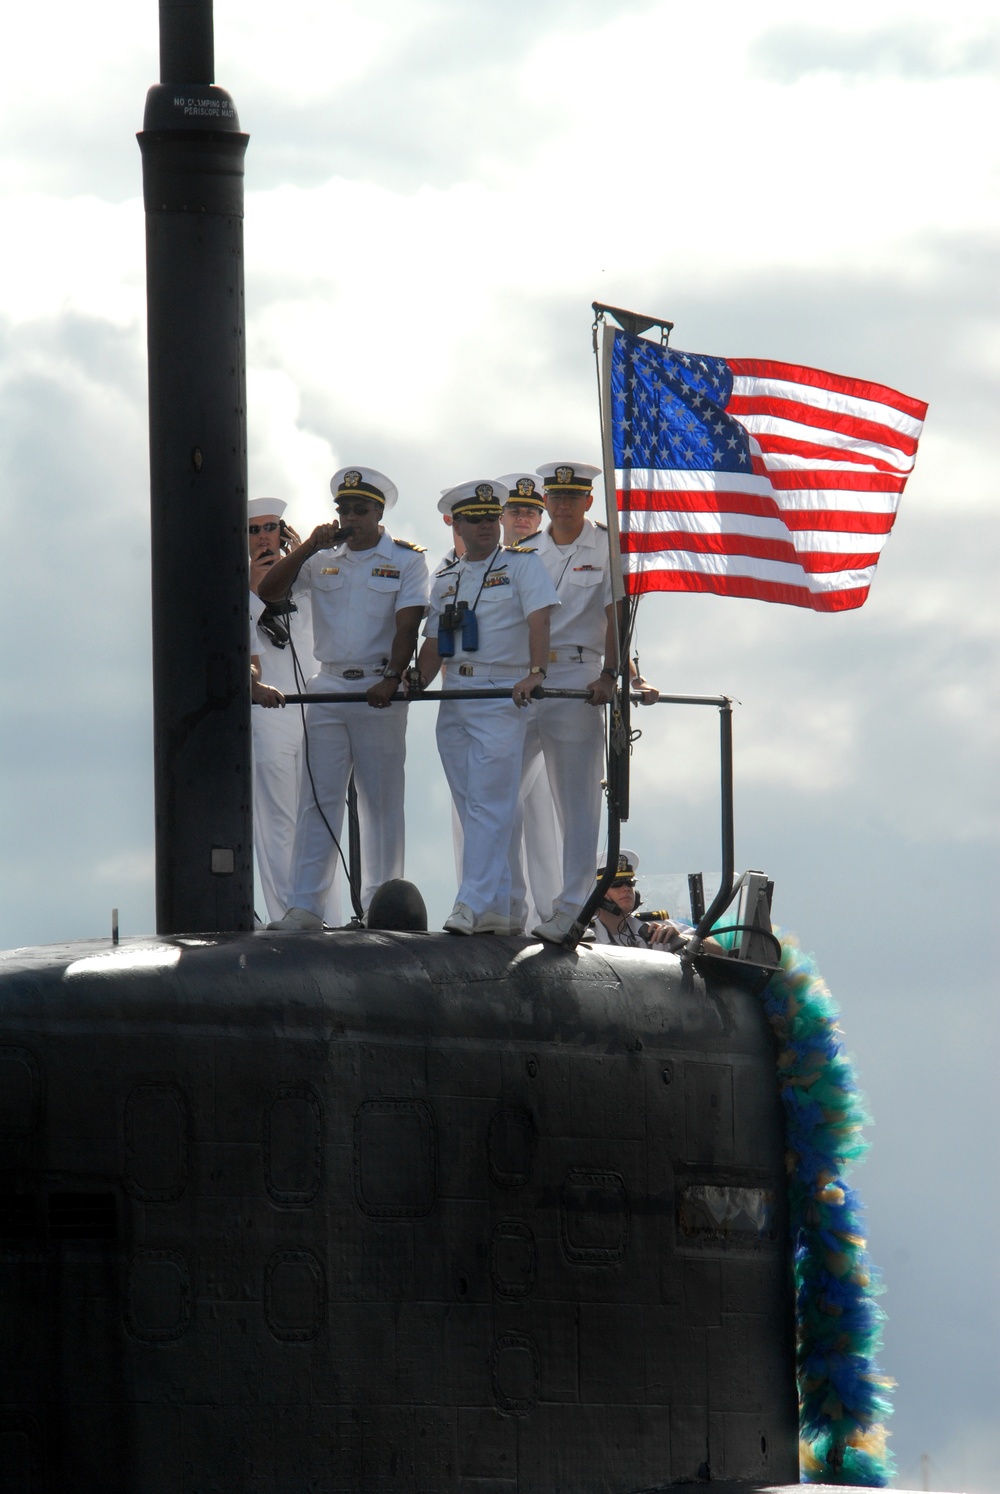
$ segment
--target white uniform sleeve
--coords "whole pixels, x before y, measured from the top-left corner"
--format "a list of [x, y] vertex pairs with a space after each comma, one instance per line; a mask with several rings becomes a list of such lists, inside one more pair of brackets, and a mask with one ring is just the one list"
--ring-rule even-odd
[[292, 598], [310, 592], [314, 573], [330, 554], [330, 551], [318, 551], [308, 558], [300, 569], [296, 578], [292, 584], [289, 594]]
[[539, 556], [534, 553], [527, 553], [518, 557], [519, 565], [519, 574], [518, 579], [525, 618], [543, 607], [560, 605], [553, 582]]
[[396, 601], [396, 610], [416, 606], [426, 609], [428, 604], [429, 586], [428, 570], [425, 555], [419, 552], [404, 550], [405, 560], [400, 563], [401, 577], [400, 586]]
[[437, 639], [439, 620], [444, 607], [443, 591], [447, 587], [453, 587], [454, 581], [450, 574], [446, 577], [435, 577], [430, 584], [429, 604], [427, 617], [423, 631], [423, 637]]

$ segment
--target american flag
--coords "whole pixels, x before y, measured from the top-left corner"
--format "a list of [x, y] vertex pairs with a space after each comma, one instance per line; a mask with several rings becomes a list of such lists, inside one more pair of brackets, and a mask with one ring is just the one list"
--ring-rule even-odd
[[866, 599], [881, 550], [891, 530], [901, 494], [912, 467], [927, 405], [881, 385], [782, 362], [724, 358], [686, 353], [616, 330], [605, 360], [625, 590], [633, 595], [656, 590], [701, 591], [833, 611], [857, 608]]

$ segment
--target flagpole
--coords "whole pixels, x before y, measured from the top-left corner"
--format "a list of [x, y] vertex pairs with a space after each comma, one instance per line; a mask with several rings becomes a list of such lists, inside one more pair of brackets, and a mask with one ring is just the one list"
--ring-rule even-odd
[[[599, 377], [605, 498], [613, 598], [616, 602], [623, 601], [625, 594], [620, 538], [620, 531], [613, 443], [613, 406], [611, 386], [611, 358], [615, 330], [605, 319], [602, 338]], [[624, 484], [628, 485], [629, 475], [627, 468], [623, 475]]]

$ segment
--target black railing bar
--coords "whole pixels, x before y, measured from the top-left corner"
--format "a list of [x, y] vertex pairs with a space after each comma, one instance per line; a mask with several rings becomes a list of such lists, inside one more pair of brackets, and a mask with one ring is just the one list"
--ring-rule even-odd
[[[436, 700], [462, 698], [469, 699], [510, 699], [511, 689], [483, 688], [457, 691], [425, 690], [405, 696], [394, 696], [393, 700], [409, 703], [425, 700]], [[367, 703], [367, 691], [340, 692], [290, 693], [284, 696], [286, 704], [335, 703]], [[711, 706], [724, 711], [731, 704], [729, 698], [724, 696], [660, 695], [656, 704]], [[532, 693], [534, 698], [571, 699], [590, 700], [590, 691], [536, 687]], [[634, 694], [629, 697], [633, 703], [641, 703], [642, 697]]]

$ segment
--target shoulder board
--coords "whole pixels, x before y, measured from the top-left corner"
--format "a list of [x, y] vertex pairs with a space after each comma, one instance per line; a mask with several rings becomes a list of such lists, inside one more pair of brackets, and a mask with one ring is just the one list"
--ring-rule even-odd
[[594, 522], [595, 528], [599, 529], [606, 532], [608, 527], [607, 524], [596, 520], [592, 522]]
[[427, 547], [395, 537], [393, 537], [393, 543], [399, 546], [418, 553], [425, 553]]
[[505, 552], [518, 553], [522, 554], [535, 553], [535, 548], [526, 544], [515, 543], [510, 545], [505, 545], [502, 547]]

